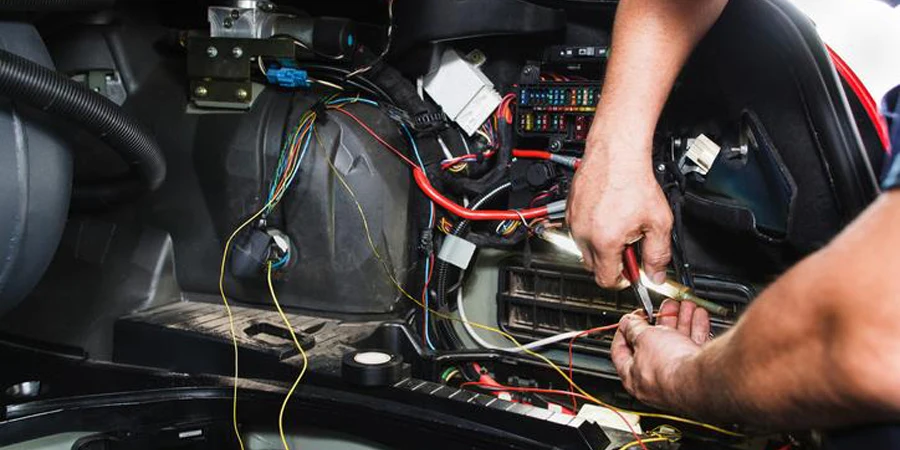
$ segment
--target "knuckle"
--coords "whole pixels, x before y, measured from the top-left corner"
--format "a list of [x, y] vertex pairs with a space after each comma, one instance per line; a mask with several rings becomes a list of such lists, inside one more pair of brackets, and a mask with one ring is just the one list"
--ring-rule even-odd
[[667, 264], [671, 256], [670, 250], [666, 247], [661, 249], [657, 251], [654, 251], [644, 255], [643, 258], [645, 264], [653, 266], [661, 266]]

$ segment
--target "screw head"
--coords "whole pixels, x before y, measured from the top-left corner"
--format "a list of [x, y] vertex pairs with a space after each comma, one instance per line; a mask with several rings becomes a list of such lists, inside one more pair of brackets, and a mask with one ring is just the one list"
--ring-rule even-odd
[[237, 46], [232, 49], [232, 56], [237, 59], [240, 59], [243, 55], [243, 51], [241, 47]]
[[223, 24], [224, 28], [229, 29], [233, 27], [233, 19], [229, 17], [224, 19]]
[[656, 168], [658, 172], [665, 172], [666, 168], [665, 164], [661, 163]]
[[249, 94], [247, 90], [240, 88], [235, 93], [236, 97], [240, 100], [246, 100], [249, 98]]
[[230, 11], [230, 16], [233, 20], [237, 20], [240, 16], [241, 14], [239, 10], [235, 9], [234, 9]]
[[200, 97], [205, 97], [208, 93], [208, 89], [204, 86], [197, 86], [194, 91], [195, 96]]
[[211, 46], [207, 48], [206, 52], [208, 56], [208, 57], [213, 58], [217, 57], [218, 53], [218, 51], [216, 47], [215, 46]]
[[560, 150], [562, 148], [562, 144], [560, 141], [556, 140], [553, 140], [550, 145], [550, 149], [556, 151]]

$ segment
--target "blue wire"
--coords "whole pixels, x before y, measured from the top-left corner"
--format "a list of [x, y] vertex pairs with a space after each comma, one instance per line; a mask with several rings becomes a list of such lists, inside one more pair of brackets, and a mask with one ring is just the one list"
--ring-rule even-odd
[[291, 257], [290, 249], [288, 249], [285, 253], [277, 262], [273, 263], [272, 268], [275, 269], [279, 269], [284, 266], [290, 261]]
[[291, 174], [286, 182], [285, 186], [278, 198], [279, 200], [287, 192], [289, 188], [292, 184], [298, 172], [307, 151], [309, 147], [310, 142], [315, 129], [315, 124], [312, 124], [307, 132], [307, 135], [302, 148], [301, 153], [295, 166], [293, 169]]
[[[425, 309], [424, 316], [424, 332], [428, 346], [434, 351], [435, 347], [431, 341], [428, 330], [429, 316], [429, 293], [427, 287], [424, 291], [423, 302]], [[425, 166], [422, 159], [417, 145], [414, 138], [405, 124], [401, 124], [402, 130], [410, 142], [413, 152], [418, 163], [423, 172], [425, 172]], [[429, 229], [433, 229], [435, 220], [434, 207], [433, 202], [429, 202]], [[430, 255], [426, 258], [425, 269], [425, 283], [428, 283], [428, 276], [430, 269]]]
[[376, 102], [365, 98], [347, 97], [341, 97], [325, 102], [328, 106], [343, 103], [362, 103], [377, 107], [380, 105]]

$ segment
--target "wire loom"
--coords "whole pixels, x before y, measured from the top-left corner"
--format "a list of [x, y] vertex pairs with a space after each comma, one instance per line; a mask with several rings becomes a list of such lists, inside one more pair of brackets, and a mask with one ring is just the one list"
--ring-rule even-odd
[[[263, 220], [277, 206], [296, 178], [301, 164], [314, 136], [321, 147], [315, 127], [319, 112], [311, 110], [304, 114], [286, 142], [269, 189], [266, 204], [238, 226], [226, 241], [220, 268], [219, 289], [229, 320], [234, 356], [233, 428], [242, 450], [244, 446], [238, 425], [237, 414], [239, 372], [238, 347], [233, 317], [224, 287], [225, 266], [234, 238], [248, 226], [259, 219]], [[571, 394], [619, 413], [631, 413], [636, 415], [689, 424], [729, 436], [740, 437], [744, 435], [712, 425], [671, 415], [630, 411], [609, 405], [582, 389], [572, 378], [555, 363], [543, 355], [524, 346], [511, 335], [493, 327], [457, 318], [429, 307], [427, 286], [430, 279], [430, 268], [426, 265], [426, 282], [421, 301], [409, 294], [395, 277], [373, 241], [365, 213], [352, 190], [329, 159], [325, 158], [336, 177], [355, 204], [370, 248], [383, 267], [387, 276], [398, 292], [421, 308], [423, 312], [448, 321], [464, 322], [473, 327], [501, 335], [524, 353], [540, 361], [558, 373], [573, 389]], [[476, 211], [466, 210], [440, 194], [429, 184], [420, 156], [418, 165], [391, 145], [352, 113], [342, 108], [349, 103], [362, 103], [377, 107], [377, 102], [360, 98], [331, 98], [324, 100], [327, 110], [344, 114], [353, 120], [383, 146], [394, 153], [409, 166], [417, 183], [433, 202], [453, 212], [462, 212], [461, 217], [471, 220], [506, 220], [515, 221], [546, 216], [547, 207], [521, 211]], [[284, 400], [279, 415], [279, 430], [285, 450], [289, 450], [283, 429], [284, 413], [291, 397], [305, 374], [308, 360], [278, 302], [272, 277], [275, 266], [280, 261], [268, 261], [266, 269], [268, 285], [273, 301], [303, 358], [303, 367]], [[639, 445], [645, 449], [644, 442], [657, 442], [653, 436], [645, 440], [638, 439], [622, 448]], [[416, 154], [415, 140], [408, 130], [404, 130]], [[432, 205], [430, 224], [434, 228], [434, 210]]]

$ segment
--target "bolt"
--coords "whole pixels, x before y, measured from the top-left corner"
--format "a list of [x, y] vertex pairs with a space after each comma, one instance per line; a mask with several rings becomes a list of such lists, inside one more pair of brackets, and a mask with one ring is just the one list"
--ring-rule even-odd
[[224, 28], [229, 29], [233, 27], [233, 19], [230, 18], [230, 17], [224, 19], [223, 24]]
[[661, 173], [664, 172], [665, 172], [666, 168], [665, 164], [661, 163], [656, 167], [657, 171]]
[[237, 46], [232, 49], [232, 56], [237, 59], [240, 59], [243, 55], [243, 51], [241, 47]]
[[534, 67], [532, 66], [526, 66], [524, 69], [524, 73], [525, 75], [529, 75], [533, 73], [534, 71]]
[[206, 52], [209, 58], [213, 58], [217, 57], [218, 53], [217, 47], [211, 46], [207, 48]]
[[249, 93], [245, 89], [241, 88], [239, 88], [236, 92], [235, 94], [238, 99], [243, 101], [247, 99], [249, 97]]
[[237, 9], [233, 9], [230, 13], [230, 17], [234, 20], [236, 20], [240, 17], [241, 13]]
[[560, 141], [556, 140], [551, 142], [550, 147], [551, 150], [556, 151], [560, 150], [562, 146], [562, 144]]
[[204, 86], [197, 86], [194, 91], [196, 97], [205, 97], [208, 93], [208, 89]]

